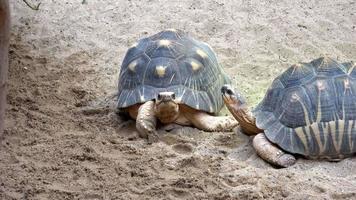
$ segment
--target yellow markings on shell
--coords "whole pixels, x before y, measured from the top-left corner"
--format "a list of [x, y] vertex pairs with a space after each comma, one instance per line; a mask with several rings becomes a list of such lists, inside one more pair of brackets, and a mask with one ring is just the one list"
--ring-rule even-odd
[[156, 66], [156, 71], [157, 75], [161, 78], [165, 76], [165, 72], [167, 67], [165, 66]]
[[325, 91], [325, 84], [321, 81], [317, 81], [318, 97], [318, 104], [317, 111], [316, 122], [320, 122], [321, 120], [322, 114], [321, 107], [321, 103], [320, 94], [324, 89]]
[[166, 29], [166, 31], [177, 32], [177, 30], [173, 28], [168, 28], [170, 29]]
[[159, 46], [169, 46], [171, 43], [171, 41], [167, 40], [159, 40], [159, 44], [158, 42]]
[[212, 48], [208, 43], [204, 42], [201, 43], [205, 44], [208, 48], [212, 49]]
[[291, 97], [291, 101], [294, 102], [299, 101], [300, 98], [299, 97], [297, 93], [293, 93]]
[[353, 123], [352, 122], [354, 121], [349, 121], [347, 133], [348, 133], [349, 137], [348, 140], [349, 138], [348, 142], [349, 140], [350, 153], [353, 149], [354, 145], [354, 141], [352, 139], [352, 127]]
[[137, 65], [137, 61], [135, 60], [131, 62], [128, 66], [129, 69], [133, 72], [135, 72], [135, 69]]
[[316, 122], [320, 122], [321, 120], [322, 113], [321, 109], [321, 105], [320, 94], [318, 96], [318, 102], [317, 111]]
[[[354, 144], [352, 132], [353, 126], [353, 120], [346, 121], [344, 120], [338, 120], [336, 121], [331, 121], [324, 124], [321, 127], [322, 130], [319, 129], [318, 123], [314, 123], [309, 126], [305, 126], [303, 131], [303, 127], [299, 127], [294, 129], [297, 136], [298, 136], [306, 150], [306, 154], [310, 153], [309, 152], [308, 147], [308, 141], [314, 138], [316, 139], [316, 142], [319, 148], [319, 154], [320, 156], [324, 154], [327, 147], [329, 143], [328, 144], [329, 136], [332, 141], [334, 147], [337, 153], [340, 154], [344, 137], [348, 137], [350, 152], [354, 149]], [[310, 127], [314, 133], [314, 137], [311, 137]], [[322, 137], [324, 137], [324, 141], [321, 140]], [[349, 125], [346, 127], [346, 123]]]
[[198, 50], [197, 48], [196, 53], [203, 58], [206, 58], [207, 56], [207, 55], [203, 50], [199, 49]]
[[310, 132], [309, 134], [309, 130], [308, 126], [306, 129], [307, 131], [306, 133], [304, 132], [302, 127], [297, 127], [299, 128], [294, 129], [296, 133], [296, 134], [299, 138], [303, 144], [304, 148], [305, 148], [306, 154], [309, 154], [308, 141], [309, 136]]
[[302, 67], [302, 65], [298, 63], [296, 64], [295, 64], [291, 67], [293, 67], [293, 70], [291, 74], [293, 75], [296, 69]]
[[353, 64], [351, 68], [350, 66], [350, 69], [348, 70], [348, 74], [349, 76], [355, 67], [356, 65], [355, 63], [351, 63]]
[[321, 138], [322, 136], [318, 127], [318, 123], [313, 123], [310, 127], [312, 128], [314, 135], [316, 139], [317, 143], [319, 147], [319, 155], [322, 155], [325, 151], [328, 137], [326, 136], [326, 132], [324, 132], [328, 130], [324, 128], [323, 129], [323, 134], [325, 135], [324, 138], [325, 138], [324, 140], [324, 144], [322, 143]]
[[137, 47], [138, 46], [138, 42], [133, 43], [130, 47], [131, 48]]
[[[331, 136], [333, 140], [333, 144], [338, 154], [340, 153], [341, 146], [344, 134], [344, 129], [345, 125], [344, 120], [337, 120], [339, 121], [334, 121], [327, 123], [331, 125], [330, 126]], [[338, 126], [338, 130], [339, 134], [337, 139], [336, 137], [337, 137], [336, 127], [336, 123], [338, 123], [339, 127]]]
[[196, 71], [202, 67], [202, 65], [194, 61], [193, 60], [190, 64], [192, 68], [193, 71]]
[[346, 91], [346, 89], [350, 89], [351, 88], [349, 79], [347, 77], [344, 81], [345, 93]]
[[326, 56], [328, 55], [323, 55], [322, 60], [320, 64], [317, 68], [321, 68], [325, 66], [327, 63], [325, 62], [328, 57]]
[[307, 110], [305, 105], [304, 104], [300, 99], [300, 98], [297, 93], [293, 93], [291, 99], [292, 102], [298, 101], [301, 105], [303, 109], [304, 117], [306, 124], [307, 125], [309, 126], [310, 124], [310, 122], [308, 110]]
[[175, 73], [174, 73], [171, 78], [169, 82], [169, 84], [171, 84], [175, 76]]
[[317, 87], [319, 91], [325, 90], [326, 86], [325, 88], [325, 83], [322, 81], [318, 80], [317, 83]]
[[209, 109], [209, 110], [212, 114], [214, 111], [214, 110], [212, 106], [210, 104]]
[[[346, 94], [348, 90], [351, 90], [350, 82], [348, 78], [347, 77], [344, 81], [344, 95]], [[342, 108], [343, 118], [341, 119], [345, 119], [345, 112], [346, 114], [345, 110], [345, 107], [344, 102], [345, 104], [345, 100], [343, 97], [342, 104]]]

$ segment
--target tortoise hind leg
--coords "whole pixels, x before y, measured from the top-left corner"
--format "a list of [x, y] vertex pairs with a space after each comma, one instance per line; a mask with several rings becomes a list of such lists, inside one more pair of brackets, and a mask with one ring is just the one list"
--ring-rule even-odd
[[253, 142], [253, 146], [259, 156], [266, 161], [274, 165], [281, 167], [288, 167], [292, 165], [296, 162], [296, 160], [294, 156], [285, 152], [270, 142], [266, 137], [264, 133], [260, 133], [254, 137]]
[[139, 133], [140, 137], [147, 138], [149, 143], [152, 143], [157, 141], [158, 140], [158, 136], [156, 130], [156, 128], [157, 120], [155, 116], [154, 105], [154, 101], [148, 101], [139, 107], [136, 119], [136, 127]]

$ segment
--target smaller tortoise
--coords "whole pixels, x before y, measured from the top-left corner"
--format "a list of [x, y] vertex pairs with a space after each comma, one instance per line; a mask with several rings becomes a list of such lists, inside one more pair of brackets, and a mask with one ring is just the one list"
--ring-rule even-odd
[[149, 139], [155, 139], [157, 135], [156, 130], [157, 121], [163, 124], [169, 124], [174, 123], [182, 125], [193, 125], [200, 129], [208, 131], [221, 131], [230, 130], [238, 124], [233, 117], [225, 116], [212, 116], [219, 112], [224, 105], [220, 90], [223, 85], [231, 82], [218, 63], [214, 52], [207, 44], [196, 40], [178, 30], [165, 30], [154, 35], [140, 40], [128, 50], [122, 64], [120, 72], [118, 94], [118, 107], [120, 111], [130, 114], [129, 116], [136, 120], [136, 127], [141, 137], [145, 137]]
[[253, 138], [253, 145], [258, 155], [271, 164], [282, 167], [287, 167], [294, 164], [296, 160], [292, 154], [298, 154], [310, 158], [323, 158], [331, 160], [338, 160], [356, 153], [356, 67], [352, 62], [346, 63], [339, 63], [331, 58], [323, 57], [314, 60], [309, 63], [301, 63], [292, 66], [274, 80], [271, 87], [268, 90], [263, 100], [256, 108], [253, 112], [254, 117], [249, 111], [244, 99], [239, 93], [234, 91], [231, 86], [226, 85], [221, 88], [224, 101], [230, 111], [240, 124], [242, 131], [247, 134], [252, 135], [258, 134]]

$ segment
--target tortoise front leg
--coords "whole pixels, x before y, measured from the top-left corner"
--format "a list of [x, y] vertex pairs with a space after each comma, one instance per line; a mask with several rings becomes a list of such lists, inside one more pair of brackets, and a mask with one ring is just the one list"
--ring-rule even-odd
[[254, 137], [253, 142], [253, 146], [259, 156], [266, 161], [274, 165], [281, 167], [288, 167], [292, 165], [296, 162], [296, 160], [294, 156], [285, 152], [270, 142], [266, 137], [264, 133], [259, 133]]
[[136, 127], [140, 136], [140, 137], [147, 138], [149, 143], [157, 142], [158, 138], [158, 137], [156, 129], [157, 120], [155, 116], [154, 106], [155, 102], [153, 101], [147, 101], [147, 102], [143, 104], [139, 107], [137, 116], [136, 121]]
[[233, 117], [227, 116], [214, 116], [210, 115], [207, 113], [199, 111], [191, 111], [189, 112], [185, 112], [186, 118], [196, 127], [202, 130], [214, 132], [215, 131], [230, 131], [235, 127], [239, 124], [238, 123]]

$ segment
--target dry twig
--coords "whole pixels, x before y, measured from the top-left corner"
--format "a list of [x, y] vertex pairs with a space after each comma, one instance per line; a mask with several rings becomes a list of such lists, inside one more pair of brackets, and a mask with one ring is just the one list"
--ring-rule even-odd
[[36, 5], [35, 6], [30, 4], [27, 0], [23, 0], [28, 7], [29, 7], [33, 10], [39, 10], [39, 5], [40, 7], [41, 2]]

